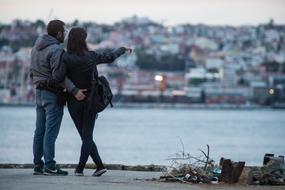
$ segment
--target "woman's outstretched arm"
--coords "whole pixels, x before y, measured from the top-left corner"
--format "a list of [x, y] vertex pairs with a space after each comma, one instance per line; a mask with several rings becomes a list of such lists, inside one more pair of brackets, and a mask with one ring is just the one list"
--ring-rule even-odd
[[97, 51], [93, 51], [92, 53], [92, 57], [94, 60], [96, 64], [109, 63], [111, 63], [115, 61], [115, 59], [116, 59], [122, 55], [126, 52], [129, 51], [131, 52], [131, 49], [123, 47], [120, 47], [120, 48], [113, 50]]

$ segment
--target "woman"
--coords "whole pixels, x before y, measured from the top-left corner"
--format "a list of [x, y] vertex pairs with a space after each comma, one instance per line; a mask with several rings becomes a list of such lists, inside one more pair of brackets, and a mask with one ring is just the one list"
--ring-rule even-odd
[[[97, 70], [96, 65], [103, 63], [111, 63], [117, 58], [122, 55], [126, 52], [131, 50], [127, 48], [122, 47], [115, 50], [116, 51], [99, 53], [92, 51], [88, 50], [86, 42], [87, 34], [85, 30], [81, 28], [72, 28], [70, 32], [68, 37], [67, 52], [63, 54], [62, 60], [66, 67], [66, 72], [67, 76], [71, 79], [75, 86], [81, 89], [86, 89], [85, 94], [88, 97], [88, 91], [91, 87], [91, 79], [94, 70], [97, 75]], [[84, 168], [90, 154], [97, 167], [96, 171], [93, 174], [93, 176], [100, 176], [107, 171], [104, 166], [101, 159], [96, 146], [95, 142], [93, 140], [93, 133], [96, 117], [97, 119], [97, 113], [90, 113], [92, 114], [84, 117], [84, 111], [86, 108], [86, 98], [82, 101], [78, 101], [74, 96], [70, 95], [67, 102], [68, 104], [68, 109], [72, 119], [73, 120], [78, 131], [82, 141], [81, 152], [79, 162], [75, 170], [75, 175], [80, 176], [84, 176], [83, 172]]]

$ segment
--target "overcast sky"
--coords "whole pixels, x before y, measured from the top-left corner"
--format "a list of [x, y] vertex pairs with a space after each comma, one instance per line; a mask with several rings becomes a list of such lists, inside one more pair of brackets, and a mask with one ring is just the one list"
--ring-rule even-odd
[[[201, 23], [215, 25], [222, 25], [226, 24], [233, 25], [256, 24], [268, 22], [270, 18], [274, 19], [276, 23], [285, 24], [285, 0], [111, 0], [25, 0], [0, 0], [0, 22], [6, 23], [16, 18], [33, 20], [40, 19], [48, 20], [49, 19], [58, 18], [68, 22], [77, 19], [85, 21], [93, 21], [101, 23], [112, 23], [133, 15], [146, 16], [156, 21], [169, 25], [184, 23], [193, 23], [191, 24]], [[50, 18], [49, 16], [50, 10], [53, 10]]]

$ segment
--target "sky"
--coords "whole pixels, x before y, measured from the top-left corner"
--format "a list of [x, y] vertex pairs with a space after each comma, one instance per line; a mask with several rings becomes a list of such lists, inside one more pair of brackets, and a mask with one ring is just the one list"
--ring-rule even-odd
[[60, 19], [66, 22], [72, 21], [76, 19], [83, 21], [93, 21], [99, 23], [111, 24], [124, 18], [129, 17], [134, 15], [148, 17], [157, 22], [167, 25], [172, 25], [188, 23], [195, 24], [199, 23], [213, 25], [256, 25], [262, 23], [267, 23], [272, 17], [277, 24], [285, 24], [285, 0], [0, 0], [0, 23], [8, 23], [17, 18], [31, 20], [42, 19], [45, 21], [56, 18]]

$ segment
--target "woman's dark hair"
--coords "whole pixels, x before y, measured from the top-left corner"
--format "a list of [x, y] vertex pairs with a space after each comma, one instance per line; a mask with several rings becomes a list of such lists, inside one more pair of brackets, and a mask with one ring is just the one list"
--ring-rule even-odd
[[64, 28], [65, 24], [63, 21], [59, 20], [53, 20], [49, 22], [47, 26], [47, 33], [51, 36], [52, 36], [56, 38], [59, 31], [60, 32], [64, 32]]
[[83, 52], [88, 50], [87, 44], [86, 41], [87, 35], [86, 31], [82, 28], [78, 27], [74, 28], [72, 28], [69, 33], [68, 37], [67, 50], [69, 52], [79, 53], [83, 53]]

